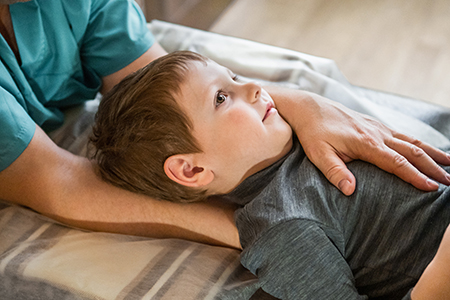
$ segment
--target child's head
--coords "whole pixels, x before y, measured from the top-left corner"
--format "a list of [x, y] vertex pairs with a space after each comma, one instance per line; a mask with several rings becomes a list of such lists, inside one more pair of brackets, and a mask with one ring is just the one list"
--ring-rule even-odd
[[209, 195], [229, 192], [248, 176], [268, 166], [286, 154], [292, 146], [292, 133], [290, 127], [279, 115], [269, 94], [257, 84], [250, 82], [242, 82], [229, 70], [200, 55], [189, 52], [175, 52], [159, 59], [125, 79], [103, 98], [99, 108], [92, 142], [97, 150], [95, 155], [102, 177], [112, 183], [132, 191], [143, 193], [159, 199], [181, 202], [199, 201]]

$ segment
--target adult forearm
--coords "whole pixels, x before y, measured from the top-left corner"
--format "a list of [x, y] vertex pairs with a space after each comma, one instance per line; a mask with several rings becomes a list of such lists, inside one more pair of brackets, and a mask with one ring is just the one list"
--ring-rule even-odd
[[284, 118], [294, 127], [301, 126], [304, 120], [306, 110], [314, 114], [319, 113], [321, 105], [324, 105], [323, 100], [327, 100], [325, 98], [319, 99], [318, 95], [301, 90], [297, 90], [277, 87], [275, 86], [265, 86], [264, 88], [268, 91], [276, 103], [276, 107]]
[[59, 148], [37, 127], [36, 133], [27, 149], [12, 165], [0, 173], [0, 198], [15, 203], [29, 207], [47, 216], [69, 225], [90, 230], [111, 232], [154, 237], [174, 237], [188, 239], [202, 242], [239, 248], [238, 234], [233, 219], [233, 207], [214, 202], [191, 204], [186, 205], [154, 200], [148, 197], [129, 192], [110, 185], [101, 180], [94, 170], [94, 166], [85, 158], [79, 157]]
[[[162, 238], [174, 237], [192, 240], [212, 244], [239, 247], [238, 239], [233, 217], [233, 207], [217, 202], [209, 202], [189, 204], [181, 204], [155, 200], [149, 197], [129, 192], [106, 183], [95, 174], [92, 164], [84, 159], [79, 159], [83, 162], [77, 163], [76, 169], [65, 174], [60, 186], [70, 186], [70, 188], [62, 191], [60, 195], [56, 195], [57, 199], [53, 200], [54, 205], [47, 211], [41, 212], [66, 224], [92, 230], [111, 232]], [[74, 177], [79, 179], [74, 181]]]

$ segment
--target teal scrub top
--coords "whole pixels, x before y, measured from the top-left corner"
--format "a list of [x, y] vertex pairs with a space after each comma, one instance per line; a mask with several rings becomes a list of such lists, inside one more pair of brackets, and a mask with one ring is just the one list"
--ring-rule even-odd
[[147, 28], [145, 18], [137, 4], [131, 0], [36, 0], [10, 5], [10, 11], [21, 60], [20, 66], [4, 38], [0, 34], [0, 171], [6, 168], [25, 150], [34, 134], [36, 124], [48, 131], [56, 128], [62, 124], [64, 119], [61, 109], [94, 98], [100, 87], [102, 77], [113, 73], [128, 65], [149, 49], [154, 42], [154, 38]]

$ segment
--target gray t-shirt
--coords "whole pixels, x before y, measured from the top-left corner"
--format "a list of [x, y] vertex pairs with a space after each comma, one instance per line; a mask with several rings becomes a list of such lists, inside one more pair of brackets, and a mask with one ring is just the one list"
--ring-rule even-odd
[[234, 214], [242, 246], [241, 263], [258, 277], [263, 290], [279, 299], [334, 299], [407, 299], [409, 292], [435, 254], [445, 230], [450, 221], [450, 188], [441, 185], [438, 191], [426, 193], [370, 164], [358, 160], [347, 165], [357, 179], [356, 192], [348, 198], [330, 184], [320, 171], [307, 159], [299, 143], [295, 141], [293, 150], [282, 160], [248, 178], [230, 194], [223, 196], [227, 199], [243, 206]]

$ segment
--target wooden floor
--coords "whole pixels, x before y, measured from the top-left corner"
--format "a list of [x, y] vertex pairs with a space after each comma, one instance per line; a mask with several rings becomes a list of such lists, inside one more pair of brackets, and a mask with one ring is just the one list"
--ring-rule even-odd
[[341, 0], [337, 1], [321, 0], [235, 0], [209, 30], [210, 31], [257, 41], [333, 59], [347, 77], [351, 83], [363, 86], [409, 96], [436, 103], [450, 107], [450, 0]]

